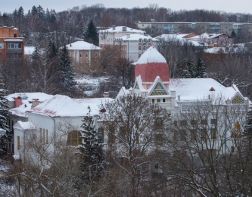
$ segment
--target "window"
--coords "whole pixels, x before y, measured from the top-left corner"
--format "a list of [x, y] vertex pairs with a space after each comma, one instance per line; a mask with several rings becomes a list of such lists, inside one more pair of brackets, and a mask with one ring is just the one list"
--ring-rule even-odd
[[40, 133], [39, 131], [40, 139], [40, 143], [44, 144], [48, 144], [48, 131], [49, 130], [40, 128]]
[[155, 100], [153, 98], [152, 101], [153, 105], [155, 102]]
[[237, 138], [241, 137], [241, 127], [239, 122], [237, 122], [234, 124], [234, 128], [232, 130], [231, 137], [233, 138]]
[[4, 47], [4, 43], [0, 43], [0, 49], [3, 49]]
[[160, 99], [157, 99], [158, 104], [160, 101]]
[[115, 130], [113, 126], [111, 124], [109, 127], [108, 140], [108, 144], [111, 145], [115, 143]]
[[160, 129], [163, 128], [163, 119], [159, 117], [155, 119], [155, 127], [156, 129]]
[[163, 99], [163, 103], [167, 102], [166, 101], [166, 99]]
[[10, 42], [9, 44], [8, 42], [8, 49], [20, 49], [21, 47], [21, 43]]
[[103, 128], [99, 128], [98, 131], [98, 143], [104, 143], [104, 129]]
[[42, 130], [42, 128], [40, 128], [40, 133], [39, 131], [40, 139], [40, 143], [43, 143]]
[[216, 139], [217, 137], [217, 129], [215, 128], [213, 129], [211, 129], [211, 139]]
[[67, 139], [67, 145], [74, 146], [80, 145], [81, 143], [81, 135], [79, 131], [75, 130], [72, 130], [74, 131], [70, 131], [68, 134]]
[[217, 125], [217, 119], [211, 119], [211, 124], [216, 125]]
[[17, 136], [17, 150], [20, 150], [21, 145], [20, 142], [20, 136]]

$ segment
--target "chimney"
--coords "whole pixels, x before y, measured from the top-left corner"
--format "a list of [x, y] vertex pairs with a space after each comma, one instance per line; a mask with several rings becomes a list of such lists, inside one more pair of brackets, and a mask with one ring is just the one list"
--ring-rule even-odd
[[14, 98], [15, 102], [15, 107], [18, 107], [22, 105], [22, 99], [19, 95], [18, 97]]
[[112, 27], [112, 28], [114, 31], [116, 27], [115, 26], [114, 24]]
[[126, 31], [127, 29], [126, 25], [125, 27], [124, 25], [122, 28], [122, 31]]
[[31, 107], [32, 109], [38, 105], [40, 104], [39, 99], [33, 99], [32, 102], [32, 106]]

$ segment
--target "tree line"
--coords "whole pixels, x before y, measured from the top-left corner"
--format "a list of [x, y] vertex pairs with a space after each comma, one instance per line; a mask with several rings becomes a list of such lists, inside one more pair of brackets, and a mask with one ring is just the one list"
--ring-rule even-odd
[[186, 10], [178, 11], [173, 11], [167, 8], [159, 7], [155, 4], [151, 4], [149, 7], [143, 8], [134, 8], [130, 9], [124, 8], [106, 8], [102, 5], [98, 4], [90, 7], [76, 7], [67, 11], [57, 12], [53, 10], [46, 9], [41, 6], [32, 6], [32, 8], [25, 12], [22, 7], [16, 9], [11, 13], [4, 13], [0, 14], [0, 25], [11, 26], [16, 26], [21, 30], [22, 34], [28, 36], [30, 32], [40, 32], [46, 33], [55, 31], [62, 32], [66, 32], [68, 36], [81, 37], [82, 31], [80, 27], [85, 27], [91, 18], [98, 27], [108, 27], [114, 25], [123, 25], [132, 27], [136, 27], [136, 21], [149, 21], [153, 20], [160, 21], [171, 21], [169, 22], [178, 21], [186, 21], [218, 22], [222, 21], [231, 22], [251, 22], [251, 15], [247, 14], [234, 14], [215, 11], [200, 10], [184, 11]]

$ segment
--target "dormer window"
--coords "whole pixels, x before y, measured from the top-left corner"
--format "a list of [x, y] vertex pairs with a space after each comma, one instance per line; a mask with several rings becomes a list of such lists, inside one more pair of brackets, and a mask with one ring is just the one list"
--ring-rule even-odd
[[214, 91], [216, 90], [212, 87], [208, 90], [212, 92], [213, 91]]

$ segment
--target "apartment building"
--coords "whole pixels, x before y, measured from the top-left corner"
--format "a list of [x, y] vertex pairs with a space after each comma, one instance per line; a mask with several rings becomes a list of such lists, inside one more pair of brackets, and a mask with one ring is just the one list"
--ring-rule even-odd
[[24, 56], [24, 44], [23, 37], [20, 37], [18, 29], [14, 27], [10, 27], [2, 26], [4, 27], [0, 27], [0, 63], [5, 63], [8, 61], [16, 60], [18, 59], [22, 59]]
[[163, 33], [170, 33], [189, 32], [193, 32], [202, 33], [206, 32], [211, 33], [225, 33], [230, 35], [233, 31], [238, 34], [240, 30], [244, 28], [248, 29], [252, 29], [252, 23], [246, 23], [226, 22], [157, 22], [153, 21], [149, 22], [139, 22], [141, 21], [137, 22], [137, 27], [142, 30], [151, 29], [156, 29], [158, 32]]

